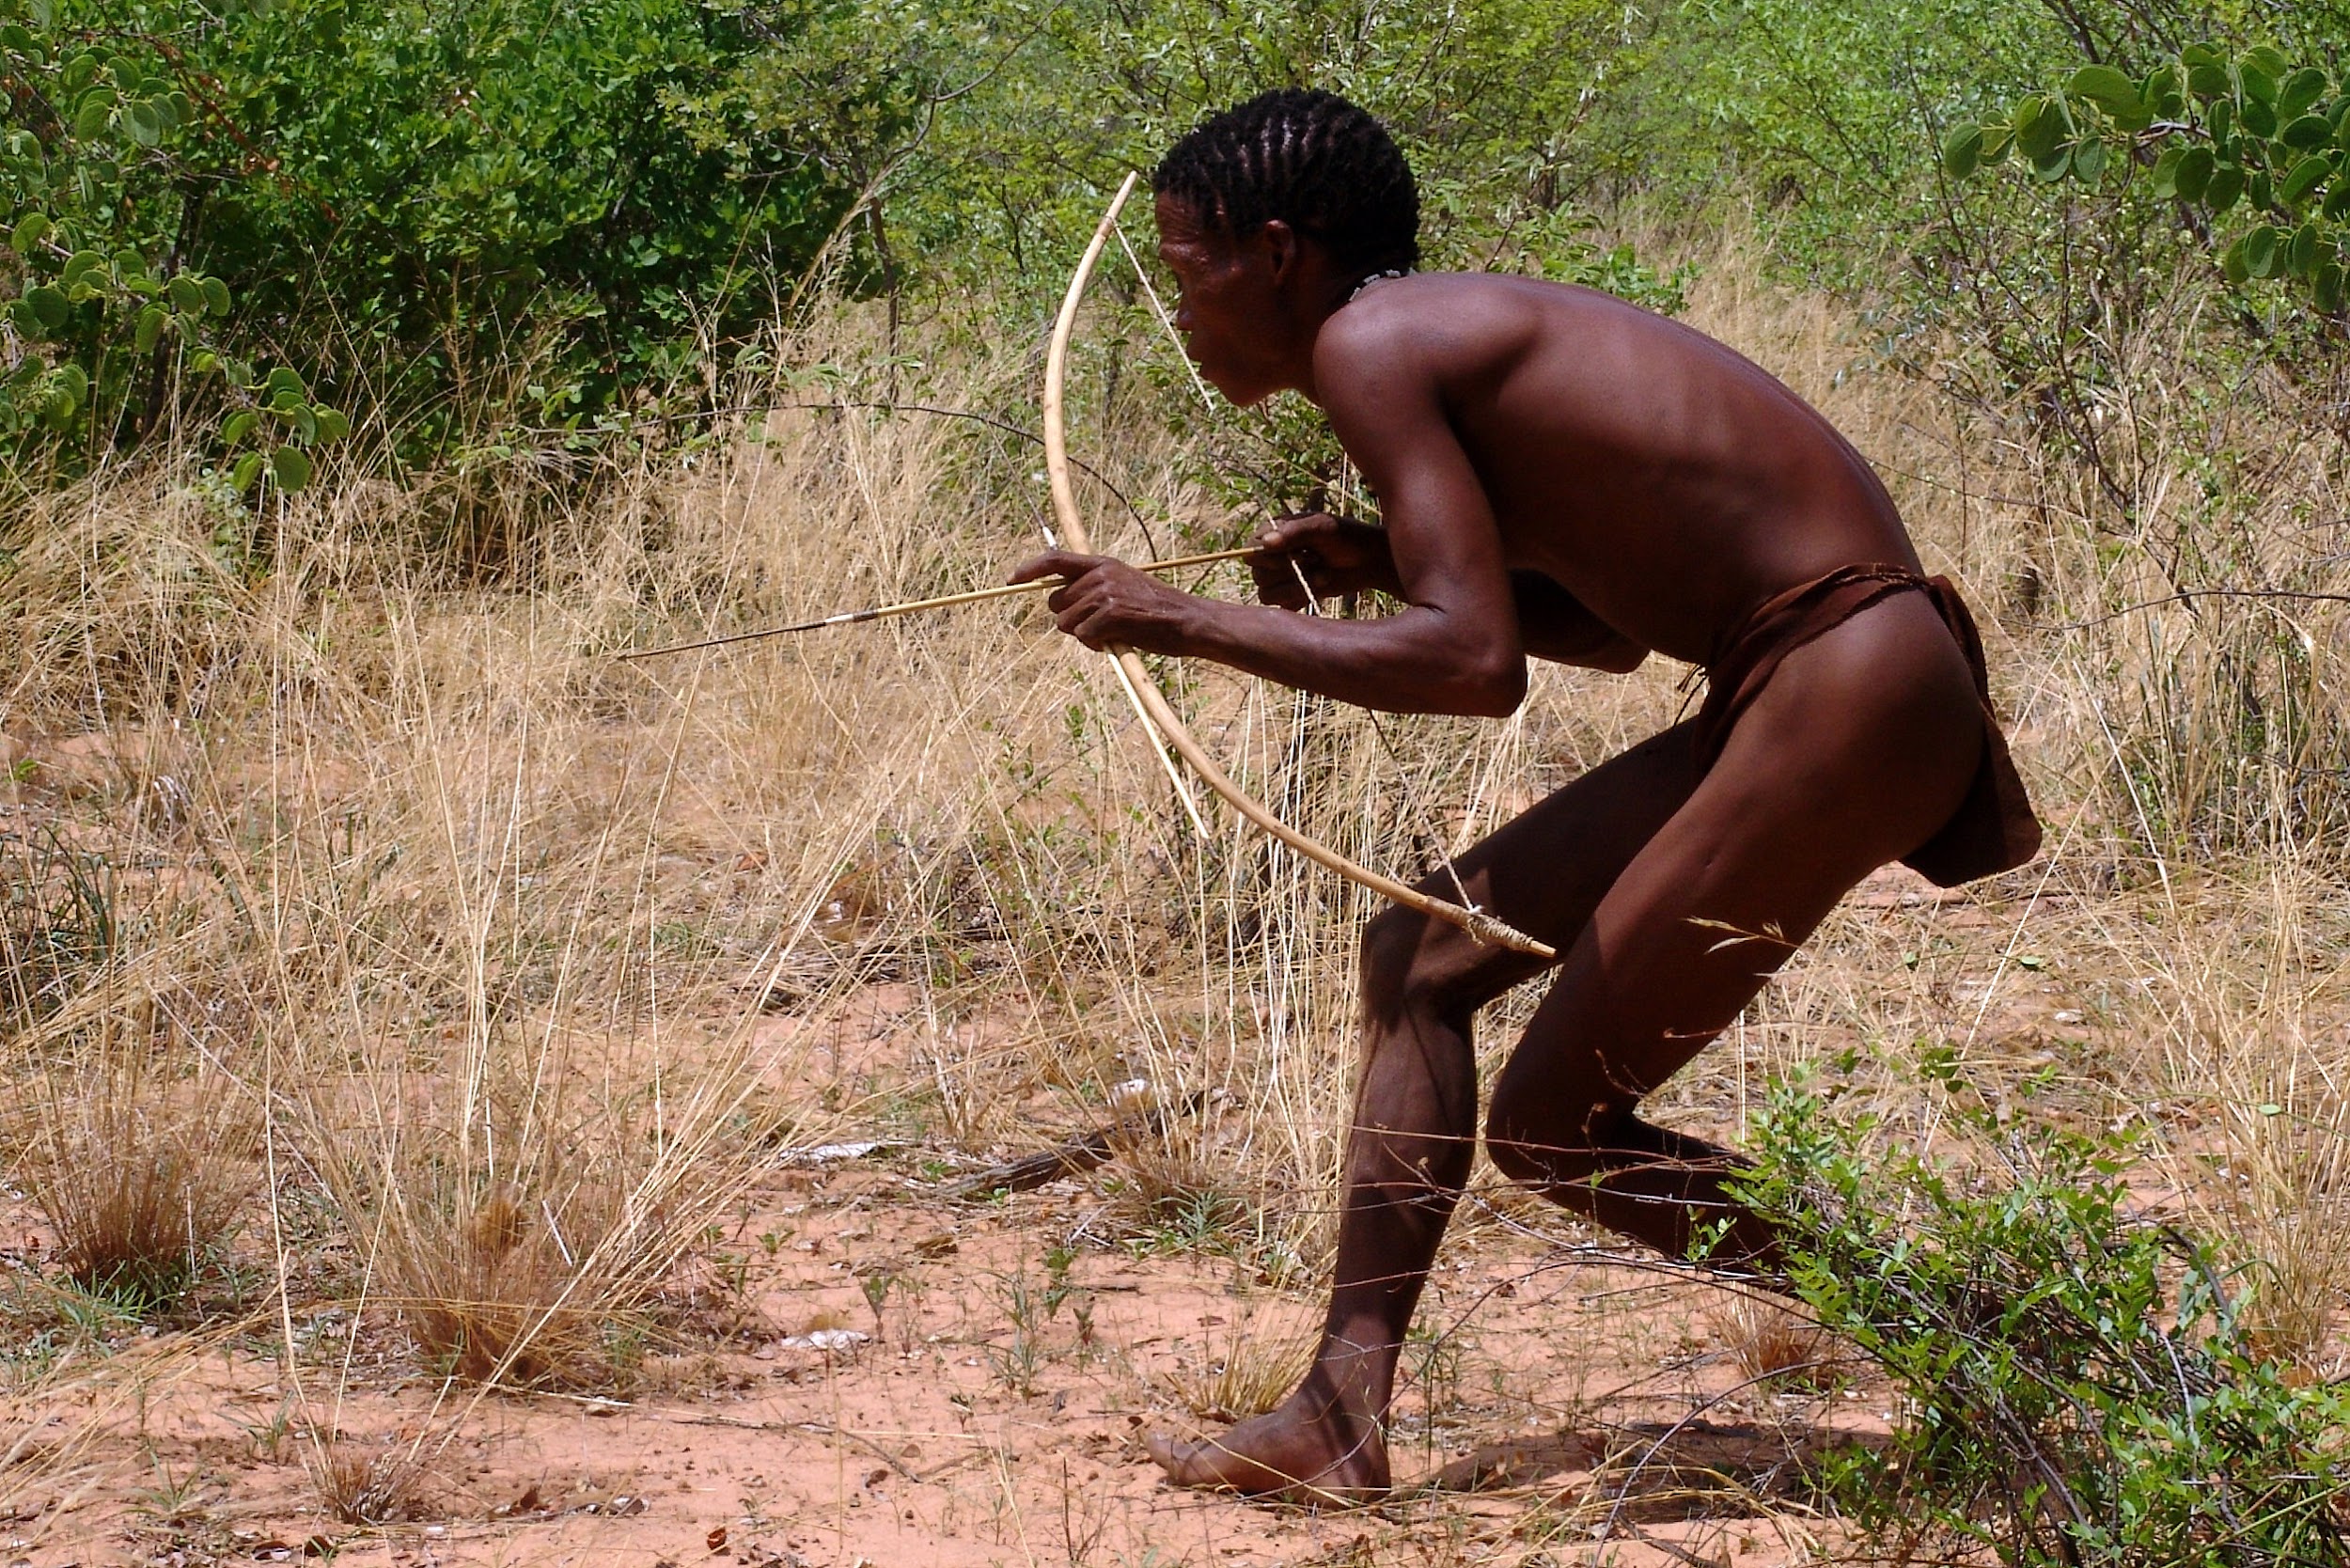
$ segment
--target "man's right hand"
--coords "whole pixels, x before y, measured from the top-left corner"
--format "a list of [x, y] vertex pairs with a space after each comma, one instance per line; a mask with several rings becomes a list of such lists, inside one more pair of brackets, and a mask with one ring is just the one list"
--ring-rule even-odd
[[1260, 535], [1255, 544], [1260, 553], [1248, 560], [1261, 602], [1293, 610], [1307, 607], [1308, 588], [1315, 601], [1370, 589], [1399, 595], [1401, 587], [1385, 530], [1349, 518], [1316, 512], [1278, 519]]

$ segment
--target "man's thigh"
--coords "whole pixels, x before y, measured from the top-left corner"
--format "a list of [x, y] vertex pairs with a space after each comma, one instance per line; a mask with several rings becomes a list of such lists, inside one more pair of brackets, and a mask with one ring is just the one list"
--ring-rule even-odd
[[[1421, 889], [1447, 900], [1466, 898], [1510, 924], [1567, 952], [1610, 889], [1656, 832], [1683, 808], [1700, 780], [1688, 726], [1682, 724], [1656, 735], [1579, 776], [1454, 858], [1460, 888], [1442, 868], [1420, 882]], [[1503, 948], [1480, 946], [1455, 928], [1396, 910], [1382, 918], [1414, 933], [1417, 964], [1460, 986], [1468, 1000], [1480, 1003], [1546, 967], [1543, 961]]]
[[1882, 681], [1877, 676], [1912, 651], [1896, 644], [1872, 655], [1869, 638], [1807, 661], [1800, 650], [1740, 723], [1716, 764], [1619, 870], [1562, 957], [1555, 982], [1496, 1090], [1566, 1106], [1604, 1098], [1626, 1105], [1654, 1089], [1728, 1025], [1850, 888], [1875, 869], [1916, 848], [1957, 808], [1981, 750], [1981, 721], [1963, 670], [1947, 690], [1927, 657], [1915, 679]]

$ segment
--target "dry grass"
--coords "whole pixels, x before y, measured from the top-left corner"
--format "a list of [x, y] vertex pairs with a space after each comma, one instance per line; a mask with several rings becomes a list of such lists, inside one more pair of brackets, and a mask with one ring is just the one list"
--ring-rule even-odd
[[1320, 1310], [1294, 1301], [1274, 1296], [1242, 1302], [1227, 1325], [1204, 1338], [1198, 1359], [1172, 1380], [1171, 1391], [1185, 1409], [1202, 1419], [1229, 1423], [1274, 1409], [1293, 1389], [1310, 1366], [1320, 1335]]
[[[409, 543], [449, 525], [447, 495], [350, 478], [246, 518], [156, 468], [103, 475], [25, 519], [0, 604], [25, 648], [0, 695], [0, 729], [24, 745], [0, 1054], [27, 1180], [73, 1272], [199, 1262], [240, 1235], [274, 1277], [280, 1333], [326, 1302], [401, 1342], [428, 1381], [610, 1391], [721, 1308], [747, 1203], [779, 1149], [880, 1137], [962, 1160], [1033, 1152], [1135, 1077], [1209, 1106], [1120, 1158], [1087, 1234], [1233, 1252], [1277, 1283], [1319, 1271], [1351, 1080], [1352, 945], [1367, 898], [1215, 817], [1195, 837], [1102, 664], [1044, 632], [1034, 605], [972, 610], [640, 666], [612, 651], [994, 580], [1035, 543], [1043, 510], [1033, 450], [985, 427], [913, 415], [798, 409], [707, 447], [605, 474], [524, 542], [507, 586], [461, 581]], [[2335, 663], [2350, 626], [2328, 604], [2146, 603], [2197, 581], [2332, 583], [2341, 456], [2290, 386], [2240, 386], [2222, 419], [2200, 415], [2151, 338], [2113, 415], [2129, 510], [2040, 454], [2022, 423], [1955, 411], [1920, 384], [1872, 374], [1843, 313], [1772, 291], [1729, 252], [1711, 259], [1692, 316], [1812, 396], [1887, 471], [1933, 567], [1957, 575], [1978, 606], [2019, 753], [2052, 829], [2045, 861], [1959, 901], [1850, 907], [1671, 1096], [1673, 1113], [1734, 1122], [1772, 1070], [1800, 1058], [1856, 1052], [1856, 1093], [1923, 1131], [1939, 1110], [1903, 1066], [1920, 1040], [1954, 1048], [1968, 1090], [2039, 1114], [2146, 1128], [2149, 1197], [2223, 1231], [2280, 1352], [2330, 1372], [2345, 1270], [2342, 884], [2349, 707]], [[1261, 798], [1365, 863], [1418, 870], [1679, 711], [1678, 669], [1618, 680], [1548, 668], [1510, 722], [1390, 721], [1190, 667], [1179, 701]], [[1092, 490], [1107, 550], [1220, 543], [1234, 521], [1190, 482], [1147, 385], [1103, 353], [1073, 386], [1085, 450], [1143, 515]], [[1202, 1350], [1178, 1398], [1205, 1418], [1261, 1410], [1289, 1384], [1307, 1334], [1269, 1296]], [[364, 1439], [321, 1442], [310, 1466], [333, 1512], [371, 1522], [400, 1511], [411, 1462], [446, 1448], [479, 1397], [446, 1393], [400, 1466]], [[1032, 367], [941, 344], [912, 400], [1019, 414]], [[307, 1428], [330, 1434], [360, 1381], [352, 1335], [290, 1357]], [[1756, 1378], [1817, 1358], [1809, 1337], [1734, 1309], [1721, 1333]], [[817, 326], [800, 358], [854, 366], [878, 344], [852, 312]], [[29, 881], [34, 827], [65, 835], [83, 880]], [[1505, 1051], [1530, 996], [1492, 1010], [1481, 1048]]]

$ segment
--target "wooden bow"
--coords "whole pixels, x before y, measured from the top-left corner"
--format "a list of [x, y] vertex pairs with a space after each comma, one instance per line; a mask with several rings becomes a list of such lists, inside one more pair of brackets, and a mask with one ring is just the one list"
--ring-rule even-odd
[[[1140, 657], [1128, 647], [1108, 648], [1147, 721], [1192, 770], [1247, 820], [1306, 857], [1396, 902], [1462, 929], [1477, 939], [1555, 961], [1556, 950], [1477, 908], [1448, 902], [1360, 865], [1286, 823], [1240, 789], [1208, 754], [1174, 711]], [[1130, 172], [1110, 203], [1073, 275], [1051, 337], [1042, 389], [1042, 441], [1053, 508], [1066, 546], [1081, 554], [1092, 554], [1089, 533], [1073, 495], [1065, 433], [1064, 389], [1068, 349], [1077, 311], [1094, 268], [1139, 177]]]

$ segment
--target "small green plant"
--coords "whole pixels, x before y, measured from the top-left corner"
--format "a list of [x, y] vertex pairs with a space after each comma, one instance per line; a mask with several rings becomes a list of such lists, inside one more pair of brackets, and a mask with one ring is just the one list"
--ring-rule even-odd
[[858, 1283], [873, 1318], [877, 1339], [884, 1333], [884, 1307], [893, 1288], [899, 1283], [898, 1275], [885, 1268], [877, 1268], [858, 1273]]
[[0, 1019], [19, 1027], [55, 1011], [116, 960], [124, 936], [114, 867], [103, 855], [80, 850], [66, 842], [52, 823], [28, 836], [0, 835]]
[[1009, 1345], [987, 1344], [982, 1350], [1000, 1382], [1012, 1393], [1025, 1399], [1036, 1393], [1036, 1378], [1043, 1361], [1042, 1337], [1044, 1322], [1041, 1296], [1025, 1267], [996, 1276], [996, 1295], [1011, 1330]]
[[1047, 1250], [1042, 1281], [1035, 1279], [1025, 1266], [996, 1276], [996, 1294], [1011, 1329], [1010, 1345], [987, 1346], [984, 1350], [1000, 1381], [1019, 1397], [1032, 1397], [1037, 1390], [1037, 1376], [1045, 1360], [1045, 1333], [1065, 1307], [1071, 1309], [1081, 1348], [1089, 1348], [1093, 1339], [1090, 1294], [1070, 1278], [1076, 1255], [1074, 1248], [1063, 1244]]
[[2004, 1126], [1991, 1107], [1959, 1105], [1952, 1129], [1994, 1157], [1972, 1170], [1880, 1141], [1870, 1118], [1840, 1121], [1801, 1083], [1777, 1090], [1753, 1141], [1760, 1161], [1747, 1195], [1785, 1229], [1790, 1281], [1821, 1323], [1885, 1369], [1910, 1412], [1885, 1448], [1850, 1450], [1831, 1466], [1830, 1488], [1863, 1524], [1907, 1553], [1935, 1537], [1971, 1541], [2013, 1565], [2311, 1565], [2349, 1563], [2339, 1504], [2350, 1481], [2341, 1450], [2350, 1405], [2341, 1389], [2303, 1382], [2259, 1353], [2239, 1311], [2245, 1300], [2204, 1244], [2138, 1215], [2128, 1192], [2129, 1145], [2044, 1127]]

